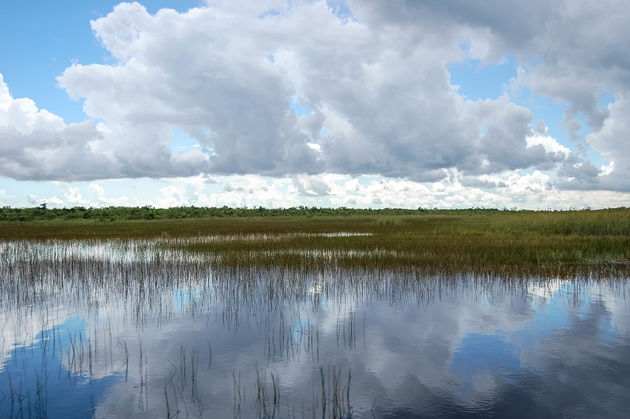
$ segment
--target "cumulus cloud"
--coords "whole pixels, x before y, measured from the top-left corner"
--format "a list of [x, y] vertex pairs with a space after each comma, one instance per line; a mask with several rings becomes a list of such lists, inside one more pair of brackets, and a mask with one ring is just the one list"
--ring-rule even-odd
[[622, 40], [630, 36], [630, 16], [625, 0], [611, 0], [603, 2], [594, 2], [586, 0], [557, 0], [511, 1], [508, 7], [502, 0], [458, 0], [445, 2], [437, 0], [419, 2], [400, 0], [389, 2], [349, 0], [353, 13], [360, 19], [375, 25], [406, 29], [416, 33], [417, 37], [437, 31], [444, 39], [466, 39], [473, 57], [492, 60], [507, 54], [517, 55], [523, 63], [534, 58], [539, 64], [519, 74], [521, 81], [543, 95], [569, 103], [568, 120], [573, 120], [580, 113], [584, 114], [592, 128], [599, 129], [607, 115], [606, 110], [598, 107], [598, 96], [604, 88], [627, 90], [630, 80], [630, 55]]
[[[568, 189], [629, 189], [623, 180], [630, 168], [622, 162], [628, 150], [622, 143], [629, 130], [625, 121], [630, 73], [630, 55], [624, 45], [630, 16], [621, 0], [598, 2], [560, 0], [546, 1], [485, 1], [303, 1], [270, 0], [258, 2], [212, 1], [183, 13], [165, 8], [152, 15], [140, 3], [121, 3], [106, 16], [91, 22], [94, 35], [114, 59], [110, 64], [72, 64], [57, 80], [73, 99], [82, 99], [89, 121], [70, 125], [26, 99], [14, 99], [0, 78], [0, 148], [1, 174], [16, 179], [86, 180], [122, 177], [181, 177], [201, 174], [271, 176], [290, 184], [301, 197], [332, 197], [336, 186], [322, 182], [321, 174], [376, 175], [401, 181], [450, 183], [455, 172], [461, 187], [510, 189], [505, 176], [544, 173], [549, 182]], [[550, 136], [544, 126], [533, 129], [534, 116], [529, 108], [517, 105], [507, 95], [494, 99], [472, 101], [462, 97], [451, 83], [448, 65], [472, 58], [489, 63], [514, 55], [520, 67], [514, 83], [567, 105], [565, 123], [577, 140], [583, 120], [593, 132], [584, 139], [613, 163], [604, 172]], [[190, 150], [172, 151], [173, 128], [200, 145]], [[613, 93], [617, 102], [607, 107], [599, 107], [599, 96], [604, 90]], [[164, 189], [163, 203], [185, 199], [174, 190]], [[259, 184], [240, 191], [230, 182], [223, 192], [247, 194]], [[374, 197], [372, 204], [387, 201]], [[296, 116], [295, 107], [306, 111]], [[482, 176], [501, 176], [497, 181]]]
[[604, 122], [601, 130], [590, 134], [586, 137], [587, 141], [592, 144], [605, 156], [612, 162], [606, 171], [599, 173], [601, 184], [607, 189], [628, 191], [630, 187], [628, 180], [630, 176], [630, 163], [627, 158], [630, 156], [630, 122], [628, 116], [630, 113], [630, 101], [624, 96], [618, 98], [616, 102], [610, 105], [606, 108], [610, 115]]
[[[520, 85], [529, 87], [532, 91], [567, 105], [564, 121], [573, 138], [580, 141], [583, 127], [594, 131], [585, 140], [609, 159], [617, 161], [624, 159], [623, 147], [615, 143], [623, 143], [628, 135], [627, 131], [612, 142], [603, 139], [616, 126], [622, 125], [618, 115], [610, 115], [611, 107], [600, 107], [600, 96], [604, 93], [612, 94], [618, 102], [627, 96], [630, 85], [630, 55], [624, 41], [630, 36], [630, 13], [624, 0], [614, 0], [599, 2], [565, 0], [539, 1], [512, 1], [508, 6], [500, 0], [482, 1], [432, 1], [416, 2], [402, 0], [384, 3], [376, 0], [359, 1], [349, 0], [351, 7], [358, 19], [379, 26], [415, 32], [415, 38], [427, 37], [436, 27], [445, 40], [457, 39], [467, 45], [469, 57], [489, 62], [495, 61], [506, 54], [512, 54], [521, 63], [516, 80]], [[568, 182], [563, 186], [581, 188], [592, 187], [628, 190], [629, 186], [618, 181], [626, 175], [624, 169], [616, 165], [617, 174], [606, 180], [596, 178], [601, 174], [594, 170], [591, 163], [578, 161], [574, 155], [573, 160], [562, 164], [567, 175], [572, 170], [581, 171], [584, 178], [590, 178], [589, 182]], [[619, 104], [617, 111], [625, 105]]]
[[105, 159], [100, 159], [92, 151], [104, 138], [93, 122], [66, 125], [61, 118], [45, 110], [38, 109], [33, 101], [27, 98], [13, 99], [1, 73], [0, 75], [0, 145], [0, 174], [17, 179], [44, 179], [49, 178], [83, 176], [90, 172], [97, 172], [107, 166]]
[[331, 194], [331, 185], [324, 179], [319, 176], [298, 176], [293, 179], [293, 184], [297, 189], [299, 195], [304, 196], [325, 196]]
[[48, 207], [71, 207], [77, 205], [88, 207], [127, 206], [149, 205], [158, 207], [187, 206], [278, 207], [308, 206], [380, 208], [387, 207], [414, 208], [469, 208], [473, 207], [549, 209], [576, 208], [604, 208], [630, 205], [630, 196], [622, 191], [582, 190], [579, 194], [559, 187], [553, 173], [533, 170], [521, 174], [513, 172], [472, 176], [450, 169], [445, 180], [431, 183], [420, 183], [406, 179], [397, 179], [378, 176], [358, 176], [336, 174], [300, 175], [292, 177], [265, 177], [254, 175], [214, 176], [209, 183], [206, 176], [138, 180], [136, 188], [124, 179], [95, 182], [46, 182], [49, 187], [43, 188], [40, 182], [18, 183], [23, 190], [31, 190], [31, 186], [37, 186], [37, 194], [22, 195], [9, 187], [4, 194], [0, 190], [0, 204], [15, 206], [32, 206], [47, 203]]
[[[107, 16], [91, 23], [96, 36], [117, 61], [114, 65], [72, 65], [58, 80], [73, 98], [85, 98], [85, 111], [90, 117], [104, 120], [127, 138], [124, 156], [132, 156], [144, 149], [159, 150], [173, 127], [197, 140], [209, 157], [209, 172], [221, 174], [257, 174], [277, 176], [294, 173], [321, 173], [376, 174], [431, 182], [446, 178], [446, 169], [455, 168], [473, 173], [486, 173], [530, 167], [556, 161], [541, 147], [528, 147], [526, 140], [532, 113], [501, 98], [495, 101], [469, 102], [456, 93], [445, 64], [464, 58], [457, 33], [445, 38], [429, 31], [426, 37], [404, 27], [384, 32], [368, 18], [356, 20], [338, 16], [325, 2], [270, 3], [253, 10], [237, 2], [209, 2], [209, 6], [182, 13], [164, 9], [151, 16], [140, 3], [120, 4]], [[159, 157], [149, 154], [137, 170], [153, 175]], [[295, 102], [310, 112], [297, 117], [291, 107]], [[366, 7], [357, 5], [359, 18]]]
[[147, 127], [142, 133], [137, 132], [132, 142], [119, 141], [114, 133], [101, 123], [97, 124], [92, 119], [80, 123], [66, 124], [60, 117], [44, 109], [39, 109], [30, 98], [13, 98], [1, 74], [0, 75], [0, 154], [0, 175], [20, 180], [81, 180], [122, 177], [185, 175], [194, 174], [204, 167], [205, 159], [191, 152], [173, 156], [167, 147], [148, 141], [141, 147], [143, 139], [151, 135], [153, 128]]
[[529, 147], [542, 146], [545, 151], [549, 153], [554, 153], [554, 154], [567, 156], [571, 154], [571, 150], [563, 145], [559, 144], [557, 140], [547, 134], [547, 130], [546, 129], [541, 132], [537, 130], [538, 131], [532, 131], [529, 136], [526, 137], [527, 146]]
[[[269, 57], [273, 52], [274, 37], [271, 22], [254, 16], [235, 14], [228, 10], [213, 8], [193, 9], [183, 14], [164, 9], [152, 16], [139, 3], [119, 4], [107, 17], [91, 22], [94, 32], [103, 45], [119, 62], [115, 65], [73, 65], [58, 80], [73, 98], [85, 98], [85, 111], [90, 117], [104, 119], [127, 138], [124, 156], [133, 156], [147, 149], [161, 152], [166, 147], [173, 126], [197, 141], [211, 157], [211, 166], [198, 168], [215, 173], [242, 173], [281, 174], [288, 171], [312, 171], [316, 160], [316, 153], [305, 143], [309, 140], [298, 127], [297, 118], [288, 105], [294, 93], [281, 72]], [[139, 171], [160, 170], [161, 155], [148, 155]]]

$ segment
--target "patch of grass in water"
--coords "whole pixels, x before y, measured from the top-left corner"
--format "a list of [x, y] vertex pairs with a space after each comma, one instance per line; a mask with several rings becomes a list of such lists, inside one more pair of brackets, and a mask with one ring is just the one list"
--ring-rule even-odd
[[[3, 223], [0, 238], [54, 239], [117, 238], [123, 239], [161, 237], [165, 247], [199, 254], [215, 266], [236, 267], [277, 267], [285, 269], [322, 269], [330, 267], [393, 270], [443, 274], [470, 273], [509, 276], [529, 275], [569, 277], [579, 275], [629, 276], [630, 270], [630, 208], [594, 211], [537, 212], [531, 211], [443, 211], [425, 214], [388, 216], [382, 215], [347, 216], [239, 217], [142, 221], [120, 221], [109, 223]], [[180, 240], [184, 238], [213, 236], [212, 240]]]
[[[384, 217], [372, 219], [352, 220], [356, 231], [370, 231], [371, 235], [333, 237], [325, 236], [293, 236], [275, 240], [244, 239], [206, 243], [193, 243], [182, 247], [189, 251], [206, 254], [220, 264], [231, 266], [247, 266], [321, 269], [331, 265], [347, 268], [409, 270], [443, 274], [463, 272], [509, 276], [527, 275], [572, 277], [578, 275], [628, 275], [630, 256], [630, 211], [589, 211], [585, 212], [475, 215]], [[346, 231], [352, 226], [344, 225]]]

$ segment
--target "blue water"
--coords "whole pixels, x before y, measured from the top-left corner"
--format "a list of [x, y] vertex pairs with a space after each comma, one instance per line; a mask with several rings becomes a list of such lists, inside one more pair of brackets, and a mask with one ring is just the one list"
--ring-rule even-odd
[[170, 265], [162, 259], [160, 266], [126, 255], [108, 254], [99, 259], [95, 252], [81, 263], [38, 260], [39, 268], [22, 275], [5, 260], [1, 266], [0, 318], [3, 322], [0, 365], [0, 417], [99, 418], [130, 417], [532, 417], [630, 417], [630, 281], [622, 279], [596, 280], [561, 279], [511, 280], [464, 277], [456, 279], [361, 275], [340, 271], [294, 275], [283, 272], [262, 271], [253, 276], [215, 271], [185, 260]]
[[[71, 341], [78, 342], [85, 333], [87, 324], [83, 318], [77, 316], [68, 318], [60, 325], [39, 332], [31, 344], [15, 341], [12, 350], [8, 351], [0, 373], [0, 387], [2, 391], [0, 406], [0, 417], [24, 417], [79, 418], [91, 417], [94, 409], [105, 397], [107, 389], [116, 384], [120, 379], [120, 375], [116, 373], [100, 378], [91, 379], [88, 371], [74, 371], [68, 369]], [[85, 367], [89, 369], [89, 360], [84, 359]]]

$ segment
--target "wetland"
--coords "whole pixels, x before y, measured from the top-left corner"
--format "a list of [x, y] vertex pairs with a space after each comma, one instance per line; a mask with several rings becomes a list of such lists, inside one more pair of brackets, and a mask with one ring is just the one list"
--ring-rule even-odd
[[47, 209], [39, 219], [0, 221], [0, 416], [66, 418], [167, 417], [316, 418], [411, 417], [628, 417], [630, 410], [630, 209], [593, 211], [536, 212], [499, 211], [411, 211], [404, 213], [319, 214], [284, 214], [170, 218], [155, 210], [151, 219], [49, 216]]

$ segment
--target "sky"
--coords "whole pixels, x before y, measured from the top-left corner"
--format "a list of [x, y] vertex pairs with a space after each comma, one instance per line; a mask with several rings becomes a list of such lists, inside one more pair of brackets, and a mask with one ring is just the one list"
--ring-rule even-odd
[[454, 0], [450, 1], [374, 0], [219, 0], [82, 1], [6, 0], [0, 6], [0, 206], [99, 207], [114, 205], [280, 207], [300, 206], [351, 207], [568, 209], [630, 206], [630, 3], [626, 0]]

